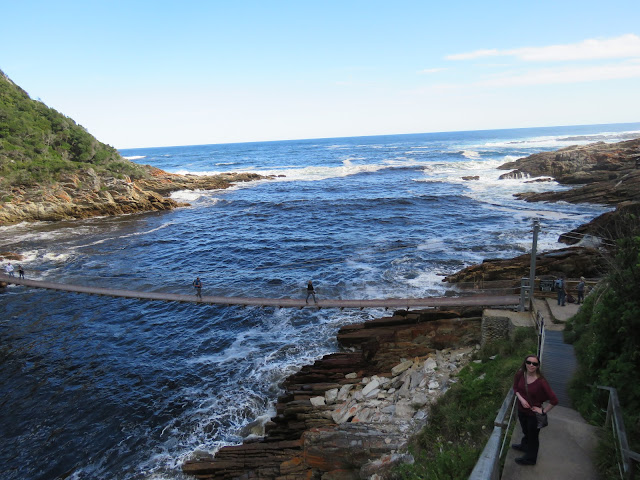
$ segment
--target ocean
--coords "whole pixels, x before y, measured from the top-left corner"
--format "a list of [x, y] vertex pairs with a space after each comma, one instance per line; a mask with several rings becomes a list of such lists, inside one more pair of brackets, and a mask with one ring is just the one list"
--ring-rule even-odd
[[[598, 141], [615, 142], [640, 136], [640, 123], [539, 128], [131, 149], [120, 152], [134, 161], [178, 173], [256, 172], [272, 179], [239, 184], [227, 190], [176, 192], [171, 197], [191, 205], [170, 211], [72, 221], [25, 223], [0, 228], [0, 252], [22, 253], [27, 278], [150, 291], [193, 293], [192, 280], [200, 275], [205, 295], [272, 297], [304, 297], [307, 280], [313, 280], [319, 298], [361, 299], [455, 294], [455, 289], [442, 283], [443, 276], [488, 258], [507, 258], [530, 251], [533, 218], [541, 218], [540, 250], [559, 249], [558, 236], [611, 209], [603, 206], [560, 203], [528, 203], [513, 198], [513, 193], [564, 189], [558, 183], [499, 180], [501, 164], [534, 153]], [[256, 308], [146, 302], [34, 290], [13, 286], [0, 293], [0, 428], [2, 479], [182, 479], [180, 464], [196, 451], [213, 452], [221, 446], [242, 442], [241, 430], [248, 422], [272, 416], [281, 381], [300, 367], [338, 349], [335, 336], [341, 326], [385, 315], [383, 310], [356, 311]]]

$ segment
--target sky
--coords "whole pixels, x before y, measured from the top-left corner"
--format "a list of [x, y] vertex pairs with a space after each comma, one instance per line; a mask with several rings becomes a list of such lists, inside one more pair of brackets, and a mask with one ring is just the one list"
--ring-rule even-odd
[[119, 149], [126, 148], [510, 128], [633, 122], [640, 121], [640, 1], [538, 0], [428, 2], [396, 0], [198, 1], [0, 0], [0, 69], [34, 98], [74, 119], [100, 140]]

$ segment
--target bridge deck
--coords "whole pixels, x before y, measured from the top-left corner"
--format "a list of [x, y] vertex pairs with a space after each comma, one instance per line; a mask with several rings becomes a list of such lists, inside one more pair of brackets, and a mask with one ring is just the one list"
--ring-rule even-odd
[[161, 292], [148, 292], [59, 283], [37, 280], [21, 279], [0, 274], [0, 282], [31, 287], [85, 294], [127, 298], [142, 300], [183, 302], [205, 304], [233, 306], [251, 306], [289, 308], [348, 308], [353, 309], [376, 308], [400, 308], [475, 306], [481, 307], [500, 306], [513, 306], [519, 304], [519, 297], [515, 295], [491, 295], [475, 294], [467, 296], [453, 297], [401, 298], [374, 299], [362, 300], [338, 299], [319, 299], [317, 303], [306, 303], [304, 299], [286, 298], [225, 297], [203, 295], [200, 299], [194, 295], [176, 294]]

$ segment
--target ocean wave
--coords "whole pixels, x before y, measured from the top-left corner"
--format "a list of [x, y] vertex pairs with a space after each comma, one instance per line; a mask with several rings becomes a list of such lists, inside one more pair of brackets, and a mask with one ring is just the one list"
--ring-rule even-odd
[[463, 156], [470, 159], [477, 159], [481, 158], [481, 156], [479, 152], [472, 150], [462, 150], [464, 151], [460, 152], [462, 156]]
[[540, 136], [521, 140], [514, 140], [495, 142], [488, 142], [478, 146], [480, 147], [514, 149], [529, 149], [534, 148], [555, 149], [573, 145], [583, 145], [600, 141], [611, 143], [640, 137], [640, 131], [632, 130], [633, 131], [615, 132], [605, 132], [594, 134], [574, 135], [570, 136], [564, 135]]
[[134, 160], [138, 160], [146, 158], [146, 156], [142, 155], [138, 156], [124, 156], [125, 159], [133, 161]]
[[218, 195], [222, 192], [219, 190], [180, 190], [171, 193], [170, 198], [176, 201], [186, 203], [194, 203], [199, 202], [206, 201], [208, 205], [215, 205], [221, 199], [217, 198], [213, 198], [212, 195]]
[[[118, 235], [118, 239], [128, 238], [147, 235], [156, 232], [173, 225], [173, 222], [168, 222], [155, 228], [145, 231], [139, 232], [135, 232], [128, 234]], [[113, 239], [112, 237], [108, 237], [96, 241], [81, 245], [76, 246], [75, 248], [83, 248], [98, 245], [104, 243]]]

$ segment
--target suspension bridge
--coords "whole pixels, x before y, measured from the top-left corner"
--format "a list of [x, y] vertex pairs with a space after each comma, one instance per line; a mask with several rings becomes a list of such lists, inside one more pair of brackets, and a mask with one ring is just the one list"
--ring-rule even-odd
[[19, 278], [0, 274], [0, 282], [28, 287], [83, 294], [134, 299], [138, 300], [191, 303], [227, 306], [293, 308], [317, 308], [360, 309], [369, 308], [402, 309], [436, 307], [506, 307], [518, 305], [521, 298], [517, 295], [471, 294], [461, 296], [454, 296], [415, 298], [354, 299], [325, 299], [319, 298], [317, 302], [307, 301], [303, 298], [279, 298], [233, 297], [203, 295], [201, 296], [160, 292], [153, 292], [108, 288], [85, 285], [71, 284]]

